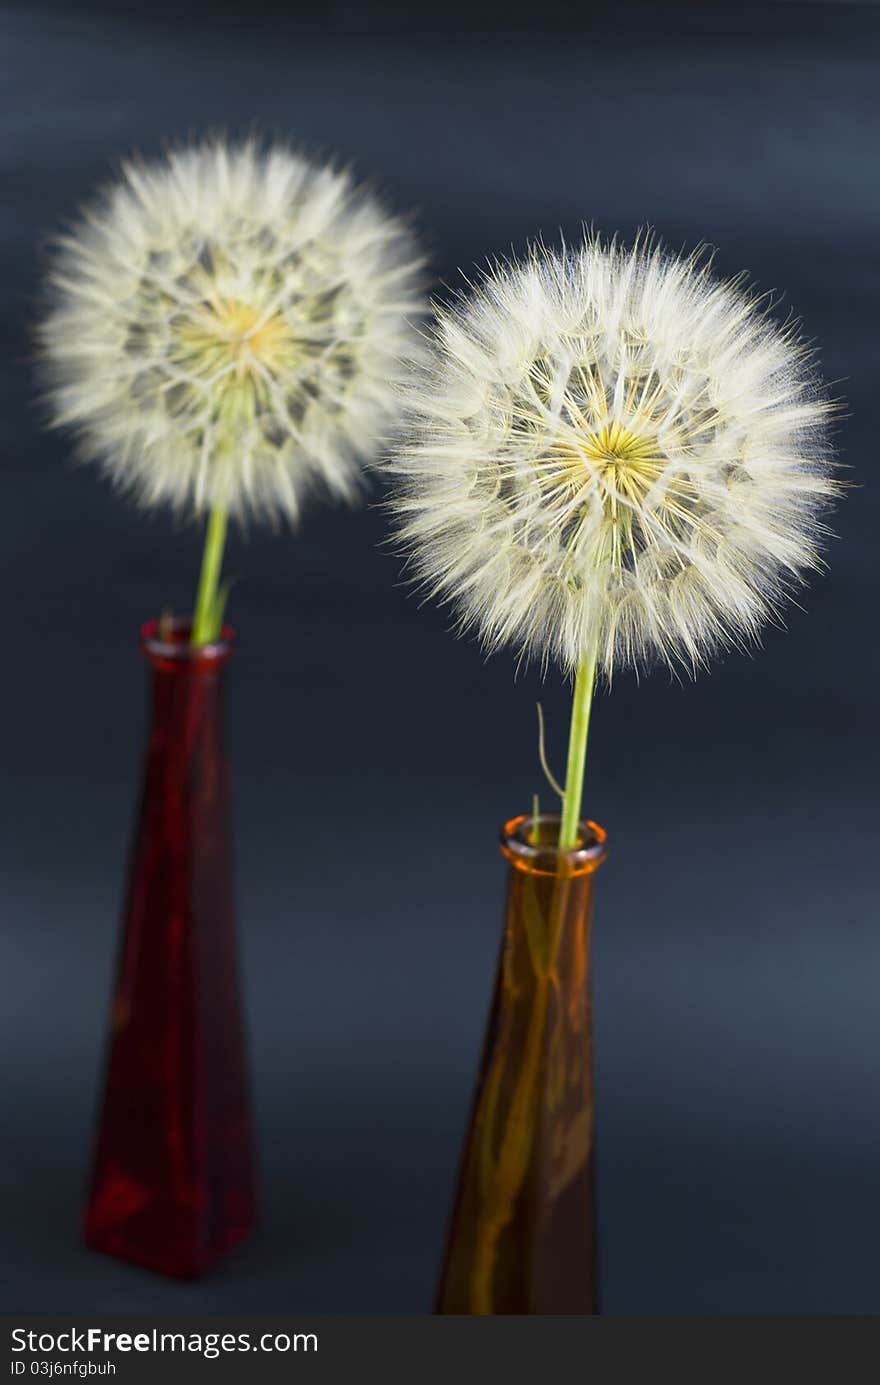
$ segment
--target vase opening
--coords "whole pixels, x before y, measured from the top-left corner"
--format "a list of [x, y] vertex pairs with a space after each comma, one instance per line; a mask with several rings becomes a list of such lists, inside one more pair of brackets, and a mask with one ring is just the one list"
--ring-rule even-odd
[[602, 864], [607, 854], [607, 831], [594, 821], [582, 820], [579, 825], [577, 846], [561, 851], [558, 846], [560, 819], [559, 814], [543, 814], [538, 816], [522, 815], [512, 818], [504, 824], [500, 839], [502, 853], [515, 868], [537, 875], [565, 875], [569, 877], [590, 874]]
[[199, 646], [193, 646], [191, 642], [192, 621], [188, 616], [148, 620], [140, 629], [141, 646], [148, 659], [156, 667], [190, 667], [225, 662], [232, 654], [235, 641], [235, 630], [229, 625], [222, 626], [219, 640]]

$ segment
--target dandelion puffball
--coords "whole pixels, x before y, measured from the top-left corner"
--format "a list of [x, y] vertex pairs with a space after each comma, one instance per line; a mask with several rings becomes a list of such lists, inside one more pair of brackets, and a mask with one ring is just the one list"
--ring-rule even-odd
[[297, 518], [304, 496], [316, 486], [345, 499], [357, 493], [360, 461], [369, 457], [397, 409], [396, 386], [413, 354], [411, 316], [420, 312], [419, 257], [407, 229], [339, 169], [312, 164], [285, 148], [213, 142], [171, 153], [158, 164], [126, 164], [121, 181], [109, 187], [58, 246], [49, 281], [51, 305], [39, 331], [54, 421], [77, 428], [83, 453], [147, 505], [163, 501], [200, 513], [216, 506], [237, 515]]
[[496, 266], [468, 297], [438, 311], [433, 356], [409, 385], [403, 439], [392, 461], [398, 534], [417, 574], [434, 594], [452, 602], [464, 627], [474, 627], [490, 649], [507, 643], [571, 671], [596, 657], [603, 671], [660, 659], [696, 667], [717, 646], [747, 643], [807, 571], [817, 566], [822, 510], [834, 492], [827, 439], [828, 410], [806, 350], [793, 327], [776, 325], [742, 282], [720, 283], [697, 258], [678, 259], [646, 240], [629, 250], [588, 235], [578, 249], [554, 253], [535, 247], [524, 263]]

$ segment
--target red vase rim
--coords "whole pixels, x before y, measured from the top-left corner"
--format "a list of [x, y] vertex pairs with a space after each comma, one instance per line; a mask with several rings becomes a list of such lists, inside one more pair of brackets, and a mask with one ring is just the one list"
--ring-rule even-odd
[[194, 648], [190, 642], [192, 623], [188, 617], [173, 617], [167, 621], [152, 619], [143, 624], [140, 630], [140, 640], [142, 649], [154, 665], [178, 667], [216, 665], [228, 659], [232, 653], [235, 640], [235, 630], [231, 625], [223, 624], [219, 640]]
[[[500, 841], [502, 853], [515, 868], [538, 875], [570, 877], [591, 874], [603, 863], [607, 854], [607, 831], [594, 821], [584, 818], [579, 824], [578, 845], [563, 851], [556, 844], [560, 821], [559, 814], [541, 814], [536, 818], [531, 815], [520, 815], [509, 820], [503, 825]], [[536, 825], [538, 829], [538, 840], [534, 840]]]

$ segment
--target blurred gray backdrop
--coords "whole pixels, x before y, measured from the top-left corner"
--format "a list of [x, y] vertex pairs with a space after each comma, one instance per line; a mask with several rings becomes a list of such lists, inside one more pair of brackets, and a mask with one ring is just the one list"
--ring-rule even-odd
[[504, 896], [496, 827], [538, 788], [534, 698], [544, 698], [554, 762], [564, 755], [568, 692], [449, 636], [443, 614], [406, 596], [380, 509], [313, 509], [299, 533], [234, 537], [229, 556], [240, 654], [230, 671], [241, 939], [264, 1188], [261, 1231], [202, 1284], [175, 1284], [85, 1251], [77, 1233], [105, 1030], [125, 858], [144, 738], [145, 678], [135, 639], [143, 618], [192, 601], [201, 537], [162, 514], [144, 516], [116, 498], [91, 470], [73, 468], [67, 438], [42, 433], [29, 360], [42, 244], [121, 153], [206, 129], [263, 130], [350, 157], [399, 210], [416, 208], [438, 284], [535, 235], [576, 237], [582, 219], [627, 236], [648, 222], [674, 247], [712, 241], [722, 273], [745, 268], [801, 315], [848, 407], [838, 439], [854, 488], [839, 510], [828, 569], [754, 658], [728, 657], [695, 684], [625, 678], [597, 703], [585, 805], [609, 830], [613, 853], [600, 878], [594, 933], [604, 1306], [609, 1313], [868, 1313], [880, 1307], [880, 946], [877, 901], [878, 320], [880, 316], [880, 9], [865, 5], [328, 4], [317, 16], [254, 0], [249, 3], [1, 6], [0, 443], [0, 546], [6, 646], [0, 693], [2, 833], [2, 1302], [5, 1312], [180, 1311], [417, 1313], [428, 1311], [494, 968]]

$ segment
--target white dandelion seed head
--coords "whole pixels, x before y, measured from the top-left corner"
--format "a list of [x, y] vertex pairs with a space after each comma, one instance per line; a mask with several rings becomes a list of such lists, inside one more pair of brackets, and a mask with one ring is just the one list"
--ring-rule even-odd
[[130, 164], [59, 244], [49, 279], [51, 306], [39, 330], [54, 422], [76, 428], [83, 453], [146, 505], [167, 501], [178, 510], [224, 507], [234, 514], [297, 519], [305, 495], [317, 487], [345, 499], [357, 494], [361, 461], [368, 459], [398, 410], [397, 385], [414, 354], [412, 318], [421, 312], [420, 259], [407, 228], [340, 169], [311, 163], [287, 148], [215, 141], [175, 151], [156, 164]]
[[402, 440], [391, 461], [398, 540], [426, 588], [455, 607], [461, 628], [475, 628], [489, 649], [506, 644], [572, 672], [597, 647], [602, 671], [661, 660], [697, 668], [717, 646], [747, 644], [807, 571], [819, 565], [820, 513], [834, 492], [827, 438], [827, 404], [806, 351], [792, 326], [779, 326], [740, 281], [719, 282], [698, 256], [680, 260], [645, 238], [629, 250], [587, 234], [580, 248], [554, 253], [536, 246], [524, 262], [494, 266], [469, 296], [437, 311], [432, 358], [409, 382]]

